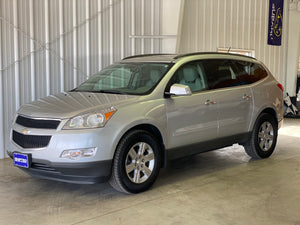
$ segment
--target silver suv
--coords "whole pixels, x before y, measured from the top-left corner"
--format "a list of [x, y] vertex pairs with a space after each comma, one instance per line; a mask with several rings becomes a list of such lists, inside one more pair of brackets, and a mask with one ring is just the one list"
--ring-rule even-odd
[[109, 180], [110, 184], [117, 190], [128, 193], [138, 193], [146, 190], [154, 183], [161, 167], [165, 166], [167, 160], [208, 151], [237, 143], [244, 145], [246, 153], [253, 158], [268, 158], [275, 149], [278, 129], [283, 121], [283, 88], [274, 78], [266, 67], [256, 59], [244, 56], [220, 53], [193, 53], [182, 55], [146, 55], [129, 57], [104, 69], [73, 90], [44, 98], [22, 106], [18, 111], [11, 129], [11, 143], [7, 153], [14, 159], [14, 164], [35, 177], [75, 183], [92, 183]]

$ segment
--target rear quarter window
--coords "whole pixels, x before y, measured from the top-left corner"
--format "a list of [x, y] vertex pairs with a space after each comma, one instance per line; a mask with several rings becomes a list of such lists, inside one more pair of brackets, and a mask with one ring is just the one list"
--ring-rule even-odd
[[256, 63], [241, 61], [236, 61], [235, 64], [235, 73], [237, 74], [237, 78], [239, 81], [240, 85], [245, 85], [254, 83], [265, 78], [268, 74], [266, 70], [260, 65]]

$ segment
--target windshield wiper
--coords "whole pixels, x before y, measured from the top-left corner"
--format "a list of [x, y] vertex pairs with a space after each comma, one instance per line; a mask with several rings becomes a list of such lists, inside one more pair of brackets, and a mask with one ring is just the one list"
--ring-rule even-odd
[[112, 90], [108, 89], [106, 90], [102, 90], [96, 91], [94, 92], [101, 93], [105, 93], [116, 94], [127, 95], [127, 93], [117, 90]]
[[103, 90], [97, 90], [99, 91], [91, 90], [93, 91], [89, 90], [79, 90], [76, 88], [69, 91], [70, 92], [86, 92], [99, 93], [103, 93], [116, 94], [127, 95], [127, 93], [117, 90], [109, 90], [111, 89]]

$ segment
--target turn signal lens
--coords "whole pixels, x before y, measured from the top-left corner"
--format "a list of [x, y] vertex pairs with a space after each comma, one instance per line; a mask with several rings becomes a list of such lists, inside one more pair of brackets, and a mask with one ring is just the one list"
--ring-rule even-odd
[[110, 111], [106, 113], [105, 114], [105, 119], [106, 121], [110, 119], [109, 118], [113, 115], [115, 111]]

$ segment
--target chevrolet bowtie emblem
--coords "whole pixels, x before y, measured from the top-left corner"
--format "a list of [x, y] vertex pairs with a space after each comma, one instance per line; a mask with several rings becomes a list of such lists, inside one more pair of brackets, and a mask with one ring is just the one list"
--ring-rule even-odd
[[20, 132], [23, 134], [29, 134], [31, 132], [29, 130], [25, 129], [24, 129]]

